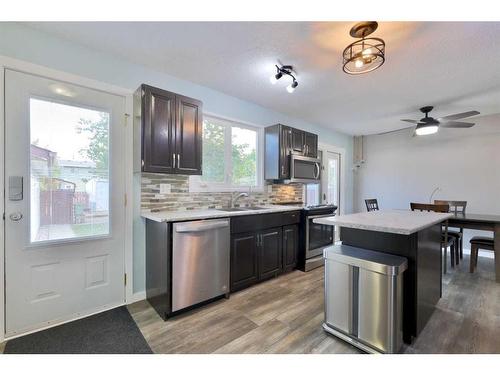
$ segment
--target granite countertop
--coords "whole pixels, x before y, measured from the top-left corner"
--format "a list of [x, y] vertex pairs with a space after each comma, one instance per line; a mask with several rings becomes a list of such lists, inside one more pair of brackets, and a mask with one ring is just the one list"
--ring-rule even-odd
[[233, 211], [229, 212], [216, 209], [190, 210], [180, 211], [167, 211], [153, 212], [145, 211], [141, 212], [141, 217], [158, 222], [169, 222], [206, 219], [231, 217], [234, 216], [240, 216], [278, 212], [295, 211], [300, 210], [303, 206], [289, 206], [273, 205], [271, 206], [258, 206], [263, 208], [256, 210]]
[[395, 210], [391, 211], [376, 211], [320, 218], [313, 221], [320, 224], [335, 225], [351, 228], [408, 235], [417, 232], [454, 216], [449, 213], [440, 213], [430, 212], [410, 211]]

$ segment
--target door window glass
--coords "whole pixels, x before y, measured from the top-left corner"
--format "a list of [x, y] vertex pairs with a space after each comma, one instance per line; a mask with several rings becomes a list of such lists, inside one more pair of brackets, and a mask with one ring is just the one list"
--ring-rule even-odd
[[30, 237], [32, 242], [100, 236], [109, 234], [109, 136], [110, 114], [106, 112], [34, 98], [30, 98], [30, 182], [31, 186], [30, 207]]
[[339, 190], [338, 192], [339, 184], [338, 178], [339, 172], [338, 165], [339, 167], [339, 162], [338, 158], [330, 158], [329, 156], [327, 165], [328, 171], [328, 195], [329, 195], [328, 199], [329, 203], [331, 203], [338, 206], [338, 202]]

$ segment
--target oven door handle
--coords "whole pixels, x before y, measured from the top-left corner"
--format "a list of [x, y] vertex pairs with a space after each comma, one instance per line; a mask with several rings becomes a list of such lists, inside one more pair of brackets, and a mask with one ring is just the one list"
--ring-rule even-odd
[[313, 219], [325, 217], [335, 216], [335, 214], [324, 214], [322, 215], [317, 215], [309, 216], [306, 218], [310, 219]]

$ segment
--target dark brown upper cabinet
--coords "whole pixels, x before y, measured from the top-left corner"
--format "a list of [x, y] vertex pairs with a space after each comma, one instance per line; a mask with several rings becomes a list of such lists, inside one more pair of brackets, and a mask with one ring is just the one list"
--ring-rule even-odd
[[177, 112], [176, 119], [176, 151], [177, 155], [176, 166], [177, 173], [183, 174], [198, 175], [202, 175], [202, 103], [198, 100], [178, 95], [176, 97], [176, 108]]
[[290, 154], [296, 154], [313, 158], [317, 158], [318, 152], [318, 138], [316, 134], [310, 133], [281, 124], [277, 124], [265, 128], [265, 180], [285, 180], [290, 178]]
[[147, 85], [141, 85], [136, 94], [140, 96], [140, 101], [141, 131], [141, 170], [145, 172], [177, 174], [202, 175], [202, 105], [201, 101], [183, 96]]
[[318, 137], [316, 134], [305, 132], [304, 135], [304, 156], [310, 157], [313, 158], [317, 158], [318, 156]]
[[291, 144], [291, 149], [293, 153], [303, 154], [305, 150], [305, 132], [301, 130], [292, 128], [290, 128]]
[[291, 128], [281, 124], [278, 124], [265, 128], [265, 151], [264, 172], [266, 180], [278, 180], [290, 178], [290, 162], [289, 157], [291, 137], [290, 136]]

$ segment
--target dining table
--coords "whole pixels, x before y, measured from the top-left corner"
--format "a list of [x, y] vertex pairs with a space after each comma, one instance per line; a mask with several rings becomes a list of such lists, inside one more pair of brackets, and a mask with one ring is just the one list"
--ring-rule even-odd
[[469, 213], [456, 212], [448, 220], [448, 224], [450, 227], [454, 227], [477, 230], [481, 230], [493, 232], [494, 242], [494, 252], [495, 268], [496, 282], [500, 284], [500, 215]]

